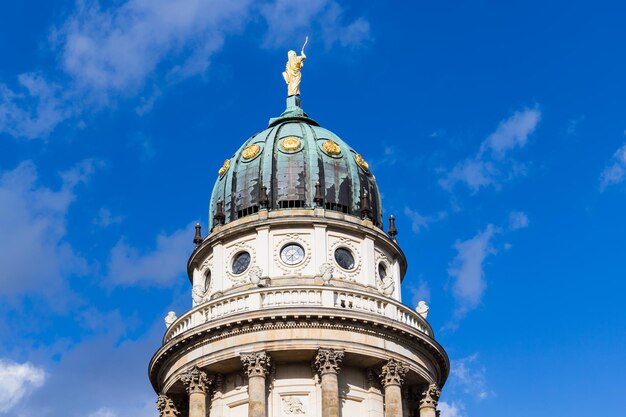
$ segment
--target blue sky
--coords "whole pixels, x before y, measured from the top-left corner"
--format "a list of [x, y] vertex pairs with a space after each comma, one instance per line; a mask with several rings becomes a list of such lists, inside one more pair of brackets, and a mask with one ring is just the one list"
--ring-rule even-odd
[[310, 36], [302, 87], [303, 106], [311, 116], [359, 150], [370, 163], [382, 190], [385, 215], [396, 214], [400, 243], [410, 263], [403, 287], [404, 302], [412, 306], [425, 298], [431, 307], [429, 319], [451, 358], [452, 372], [441, 399], [442, 417], [589, 415], [622, 416], [626, 403], [623, 375], [626, 371], [626, 315], [623, 310], [626, 189], [626, 74], [624, 8], [619, 2], [545, 1], [504, 2], [490, 1], [387, 2], [202, 0], [23, 1], [0, 4], [0, 357], [0, 416], [91, 417], [153, 416], [155, 397], [147, 381], [147, 362], [159, 343], [167, 310], [184, 311], [190, 305], [189, 285], [184, 272], [196, 220], [206, 225], [209, 196], [220, 164], [246, 139], [284, 110], [285, 87], [281, 75], [288, 48], [299, 48], [305, 35]]

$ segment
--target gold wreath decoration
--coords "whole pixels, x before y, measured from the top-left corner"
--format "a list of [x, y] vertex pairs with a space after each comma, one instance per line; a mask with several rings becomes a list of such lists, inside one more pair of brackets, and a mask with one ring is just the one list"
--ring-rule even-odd
[[369, 165], [363, 158], [360, 154], [356, 154], [355, 156], [355, 160], [358, 165], [363, 169], [366, 171], [369, 171]]
[[290, 136], [283, 139], [281, 145], [282, 149], [289, 152], [294, 151], [295, 151], [300, 148], [301, 144], [301, 140], [294, 136]]
[[249, 160], [253, 158], [258, 155], [261, 149], [259, 145], [257, 144], [251, 144], [242, 151], [242, 155], [244, 159], [245, 160]]
[[339, 145], [335, 142], [331, 140], [326, 140], [322, 145], [323, 150], [327, 153], [331, 155], [338, 155], [341, 153], [341, 149]]
[[232, 162], [228, 159], [224, 161], [223, 166], [219, 169], [218, 173], [220, 177], [224, 175], [229, 168], [231, 163]]

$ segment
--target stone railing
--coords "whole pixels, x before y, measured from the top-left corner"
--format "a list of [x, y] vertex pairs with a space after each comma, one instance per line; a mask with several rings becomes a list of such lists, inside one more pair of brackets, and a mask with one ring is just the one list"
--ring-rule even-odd
[[432, 330], [426, 321], [413, 310], [406, 306], [390, 298], [364, 291], [333, 287], [305, 286], [258, 288], [209, 301], [195, 307], [184, 314], [168, 327], [163, 339], [164, 343], [195, 327], [214, 320], [247, 312], [268, 309], [313, 307], [340, 310], [350, 310], [387, 318], [407, 325], [429, 336], [433, 335]]

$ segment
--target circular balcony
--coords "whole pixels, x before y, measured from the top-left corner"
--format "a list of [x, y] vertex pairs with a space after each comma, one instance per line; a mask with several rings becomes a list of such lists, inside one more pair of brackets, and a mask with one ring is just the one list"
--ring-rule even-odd
[[346, 351], [346, 362], [358, 367], [373, 367], [392, 356], [407, 363], [414, 378], [443, 385], [449, 370], [448, 358], [444, 350], [434, 339], [431, 326], [415, 311], [392, 299], [366, 291], [330, 286], [295, 286], [291, 285], [251, 289], [215, 299], [195, 307], [177, 319], [168, 327], [163, 339], [163, 345], [152, 358], [149, 368], [151, 382], [157, 391], [171, 389], [180, 380], [180, 374], [193, 364], [217, 372], [233, 371], [241, 367], [239, 353], [264, 349], [278, 361], [308, 360], [321, 345]]

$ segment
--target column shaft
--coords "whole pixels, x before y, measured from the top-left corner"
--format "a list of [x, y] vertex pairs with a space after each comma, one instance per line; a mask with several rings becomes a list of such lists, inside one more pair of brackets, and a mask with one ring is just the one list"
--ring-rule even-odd
[[321, 375], [322, 405], [322, 417], [339, 417], [339, 401], [338, 378], [337, 372], [326, 372]]
[[189, 417], [206, 417], [206, 394], [200, 391], [196, 391], [189, 394]]
[[420, 417], [436, 417], [436, 408], [433, 406], [425, 406], [427, 407], [422, 406], [424, 407], [420, 407]]
[[265, 375], [261, 376], [250, 376], [248, 382], [248, 393], [249, 397], [248, 410], [248, 417], [266, 417], [266, 392]]
[[401, 389], [400, 385], [392, 384], [387, 384], [384, 389], [385, 403], [385, 417], [403, 417], [403, 411]]

